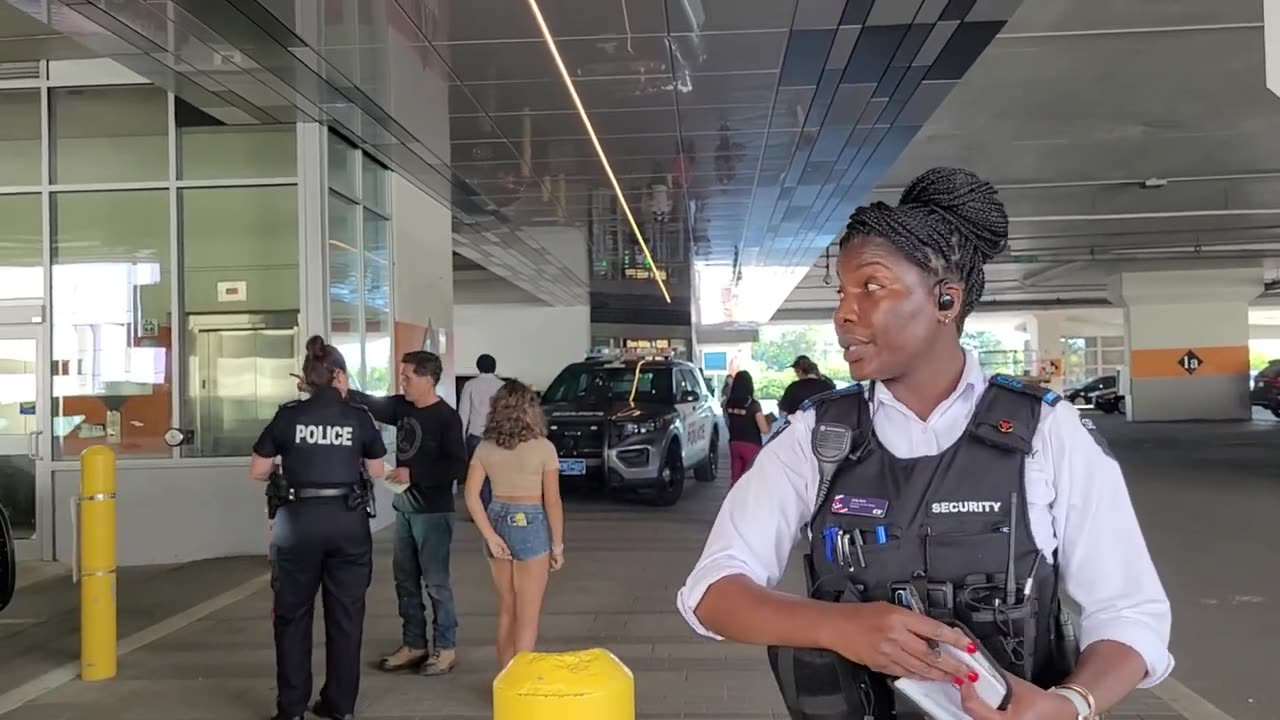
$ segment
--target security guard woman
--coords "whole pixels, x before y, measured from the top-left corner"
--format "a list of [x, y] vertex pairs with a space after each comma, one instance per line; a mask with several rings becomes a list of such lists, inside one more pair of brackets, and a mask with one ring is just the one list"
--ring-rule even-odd
[[[1158, 683], [1170, 673], [1170, 608], [1133, 511], [1120, 468], [1089, 421], [1052, 391], [1002, 376], [985, 377], [978, 359], [960, 346], [961, 326], [983, 293], [985, 263], [1007, 248], [1008, 218], [994, 188], [968, 171], [938, 167], [911, 181], [897, 206], [878, 203], [856, 210], [840, 243], [835, 329], [853, 377], [871, 383], [814, 397], [765, 448], [724, 502], [701, 557], [678, 595], [678, 608], [695, 630], [710, 637], [769, 646], [770, 663], [792, 717], [806, 720], [916, 716], [889, 684], [896, 676], [940, 680], [957, 686], [955, 701], [975, 720], [1072, 720], [1104, 712], [1137, 687]], [[939, 642], [976, 653], [979, 643], [1010, 676], [1011, 697], [1001, 710], [979, 699], [966, 666], [935, 650]], [[797, 534], [805, 541], [806, 598], [775, 591]], [[1059, 596], [1067, 596], [1081, 608], [1079, 623], [1062, 621]]]
[[273, 469], [273, 458], [279, 457], [292, 500], [279, 509], [272, 530], [271, 555], [278, 693], [276, 720], [303, 719], [312, 691], [311, 653], [314, 604], [317, 593], [322, 587], [326, 640], [326, 681], [312, 712], [322, 718], [352, 718], [358, 693], [365, 599], [372, 572], [372, 542], [366, 504], [358, 497], [366, 491], [361, 469], [374, 479], [386, 474], [381, 458], [386, 455], [385, 445], [367, 409], [344, 398], [349, 388], [345, 361], [340, 352], [317, 335], [307, 341], [303, 372], [311, 397], [282, 405], [254, 445], [250, 473], [255, 479], [267, 481]]

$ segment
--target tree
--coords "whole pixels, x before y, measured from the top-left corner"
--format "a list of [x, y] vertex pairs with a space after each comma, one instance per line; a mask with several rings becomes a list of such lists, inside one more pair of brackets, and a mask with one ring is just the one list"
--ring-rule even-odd
[[[815, 359], [825, 353], [829, 341], [824, 341], [820, 336], [819, 326], [787, 326], [768, 333], [775, 336], [770, 339], [761, 339], [754, 343], [752, 349], [752, 359], [771, 370], [783, 370], [789, 368], [798, 355], [807, 355]], [[771, 328], [762, 328], [763, 335]]]
[[1005, 349], [997, 335], [991, 331], [983, 330], [966, 330], [961, 335], [960, 342], [963, 347], [972, 352], [979, 353], [986, 351], [999, 351]]

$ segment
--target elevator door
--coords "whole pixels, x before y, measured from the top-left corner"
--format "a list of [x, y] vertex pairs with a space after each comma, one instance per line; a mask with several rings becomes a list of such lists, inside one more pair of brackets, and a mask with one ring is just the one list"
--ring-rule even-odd
[[257, 438], [282, 403], [297, 399], [296, 381], [290, 374], [298, 371], [296, 328], [202, 328], [196, 330], [197, 373], [196, 378], [198, 414], [194, 444], [200, 457], [247, 456]]

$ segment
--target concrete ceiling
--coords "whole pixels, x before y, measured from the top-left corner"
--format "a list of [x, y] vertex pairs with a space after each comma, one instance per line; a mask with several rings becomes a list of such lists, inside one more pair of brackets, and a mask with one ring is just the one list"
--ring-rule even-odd
[[[1106, 279], [1115, 272], [1176, 266], [1261, 264], [1275, 278], [1280, 245], [1280, 100], [1266, 88], [1261, 4], [1253, 0], [1124, 0], [1078, 0], [1069, 5], [1051, 0], [1027, 0], [888, 173], [871, 199], [895, 202], [903, 186], [919, 172], [936, 165], [969, 167], [999, 186], [1011, 218], [1011, 252], [989, 269], [985, 298], [993, 307], [1046, 304], [1106, 304]], [[774, 318], [829, 317], [835, 303], [833, 287], [825, 284], [826, 262], [820, 257]], [[1150, 177], [1167, 184], [1147, 190], [1141, 184]]]

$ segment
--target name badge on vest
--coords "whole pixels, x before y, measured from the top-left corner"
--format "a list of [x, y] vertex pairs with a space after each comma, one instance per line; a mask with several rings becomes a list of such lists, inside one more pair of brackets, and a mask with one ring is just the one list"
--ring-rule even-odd
[[831, 505], [832, 514], [881, 518], [886, 516], [888, 505], [888, 500], [876, 498], [869, 498], [838, 494], [833, 497]]

